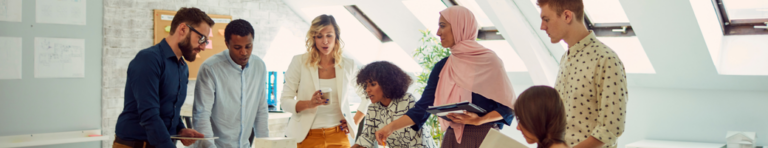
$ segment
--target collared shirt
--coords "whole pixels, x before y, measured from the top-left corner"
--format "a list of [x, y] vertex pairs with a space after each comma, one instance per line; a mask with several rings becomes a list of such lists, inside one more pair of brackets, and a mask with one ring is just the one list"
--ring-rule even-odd
[[[356, 143], [363, 147], [372, 148], [377, 147], [375, 132], [397, 119], [403, 116], [410, 109], [416, 105], [415, 97], [408, 92], [405, 97], [392, 100], [388, 106], [381, 105], [381, 102], [372, 104], [368, 107], [368, 111], [366, 117], [365, 127]], [[416, 130], [412, 128], [405, 128], [395, 131], [386, 139], [387, 146], [393, 148], [437, 148], [430, 133], [428, 128], [423, 128], [419, 130]]]
[[164, 38], [160, 43], [146, 49], [141, 50], [130, 63], [127, 72], [127, 77], [124, 100], [124, 107], [123, 111], [119, 116], [116, 125], [116, 136], [125, 140], [130, 140], [147, 141], [152, 145], [159, 148], [175, 148], [175, 145], [170, 138], [171, 135], [176, 135], [181, 129], [185, 128], [180, 119], [180, 110], [184, 102], [186, 97], [188, 78], [188, 67], [183, 58], [178, 58]]
[[249, 137], [251, 132], [255, 132], [254, 138], [269, 137], [268, 124], [268, 108], [266, 94], [267, 73], [265, 63], [257, 56], [251, 55], [245, 68], [234, 62], [230, 56], [229, 50], [225, 50], [207, 59], [201, 66], [199, 71], [195, 88], [193, 112], [193, 127], [201, 133], [209, 137], [215, 136], [220, 138], [215, 140], [201, 140], [197, 142], [195, 147], [212, 148], [234, 148], [238, 147], [245, 148], [250, 148]]
[[565, 138], [566, 143], [573, 146], [584, 140], [591, 136], [604, 143], [606, 148], [613, 148], [617, 147], [616, 143], [618, 138], [624, 131], [626, 112], [626, 104], [628, 100], [627, 83], [624, 67], [621, 61], [615, 52], [598, 40], [592, 32], [590, 34], [569, 48], [566, 54], [561, 57], [560, 68], [555, 88], [558, 92], [564, 104], [566, 110], [567, 120], [567, 126]]
[[[436, 88], [440, 78], [439, 76], [446, 62], [449, 57], [445, 57], [440, 61], [435, 64], [430, 74], [425, 88], [420, 99], [417, 102], [415, 106], [406, 113], [412, 120], [415, 124], [410, 127], [415, 130], [419, 130], [424, 124], [427, 120], [431, 114], [425, 111], [429, 106], [433, 106], [435, 97]], [[476, 93], [472, 93], [472, 99], [471, 103], [476, 105], [479, 107], [484, 109], [489, 112], [496, 111], [500, 114], [503, 119], [497, 121], [489, 122], [494, 124], [500, 129], [504, 127], [504, 125], [510, 125], [514, 117], [514, 113], [512, 109], [493, 100], [485, 97]], [[488, 113], [482, 113], [477, 116], [483, 116]]]

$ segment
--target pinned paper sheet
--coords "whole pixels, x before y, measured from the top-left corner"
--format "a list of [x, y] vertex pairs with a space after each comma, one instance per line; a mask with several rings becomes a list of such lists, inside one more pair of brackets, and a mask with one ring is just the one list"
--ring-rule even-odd
[[206, 45], [206, 49], [212, 49], [213, 47], [212, 46], [212, 42], [213, 44], [212, 40], [208, 40], [208, 44]]
[[[210, 29], [209, 32], [209, 37], [213, 37], [214, 34], [212, 32], [213, 29]], [[209, 40], [209, 42], [210, 42], [210, 41]]]
[[224, 36], [225, 32], [225, 30], [223, 29], [219, 29], [218, 32], [220, 35], [220, 36]]
[[36, 37], [34, 42], [35, 44], [34, 50], [35, 78], [80, 78], [84, 77], [85, 45], [85, 39], [59, 38], [46, 38]]
[[22, 14], [22, 0], [0, 0], [0, 21], [21, 22]]
[[0, 79], [22, 79], [22, 38], [18, 37], [0, 37]]
[[61, 24], [82, 25], [86, 25], [86, 0], [36, 0], [35, 3], [36, 6], [35, 11], [36, 19], [36, 23], [48, 23]]

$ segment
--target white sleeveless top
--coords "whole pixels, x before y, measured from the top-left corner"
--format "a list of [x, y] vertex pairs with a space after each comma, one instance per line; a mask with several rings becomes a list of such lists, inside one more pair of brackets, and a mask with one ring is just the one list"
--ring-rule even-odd
[[336, 90], [337, 86], [336, 81], [336, 77], [331, 79], [319, 79], [320, 88], [328, 87], [333, 89], [332, 90], [329, 102], [327, 105], [321, 105], [317, 107], [317, 112], [314, 120], [312, 124], [311, 129], [317, 129], [334, 127], [340, 125], [340, 121], [344, 119], [340, 107], [340, 100], [338, 97], [338, 90]]

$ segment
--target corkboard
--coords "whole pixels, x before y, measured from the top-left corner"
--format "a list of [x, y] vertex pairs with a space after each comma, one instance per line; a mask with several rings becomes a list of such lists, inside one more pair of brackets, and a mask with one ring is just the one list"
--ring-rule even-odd
[[[211, 34], [212, 35], [207, 38], [212, 41], [212, 49], [207, 49], [199, 53], [199, 57], [193, 62], [187, 61], [189, 68], [189, 80], [196, 80], [197, 74], [201, 64], [208, 58], [214, 55], [227, 49], [225, 43], [223, 34], [224, 30], [228, 23], [232, 20], [232, 16], [220, 15], [208, 15], [217, 23], [212, 27]], [[154, 45], [159, 43], [170, 34], [165, 31], [166, 26], [170, 26], [172, 18], [176, 13], [176, 11], [162, 10], [154, 10]], [[202, 33], [203, 33], [203, 30], [197, 30]]]

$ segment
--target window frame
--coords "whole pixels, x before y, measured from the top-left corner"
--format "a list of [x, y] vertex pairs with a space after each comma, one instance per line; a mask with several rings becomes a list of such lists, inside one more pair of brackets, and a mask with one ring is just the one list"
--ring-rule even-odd
[[723, 0], [712, 0], [712, 3], [718, 18], [719, 23], [720, 21], [721, 30], [723, 33], [723, 35], [761, 35], [768, 34], [768, 28], [757, 28], [760, 27], [764, 27], [768, 26], [768, 18], [758, 19], [736, 19], [732, 20], [728, 17], [726, 9], [724, 5]]
[[350, 12], [357, 20], [361, 22], [361, 24], [375, 36], [379, 41], [384, 42], [390, 42], [393, 40], [385, 33], [374, 23], [355, 5], [346, 5], [343, 7]]

